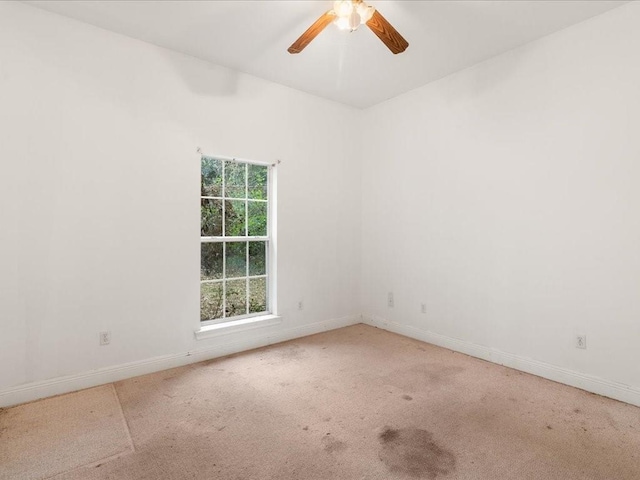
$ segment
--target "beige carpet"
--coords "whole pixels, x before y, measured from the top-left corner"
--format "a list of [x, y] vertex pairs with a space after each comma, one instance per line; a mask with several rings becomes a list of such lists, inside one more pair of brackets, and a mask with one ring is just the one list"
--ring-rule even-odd
[[119, 455], [133, 452], [132, 443], [114, 387], [107, 385], [14, 407], [0, 411], [0, 479], [24, 480], [50, 478], [57, 474], [82, 466], [110, 460]]
[[[233, 356], [119, 382], [116, 387], [135, 447], [136, 452], [60, 475], [55, 480], [111, 479], [115, 480], [250, 479], [308, 480], [323, 479], [449, 479], [640, 480], [640, 409], [370, 327], [359, 325]], [[43, 440], [55, 441], [55, 431], [42, 424], [29, 432], [42, 449], [41, 463], [61, 464], [54, 444], [45, 447]], [[89, 424], [77, 444], [99, 442], [102, 434]], [[32, 464], [23, 460], [24, 472], [10, 478], [35, 478]], [[81, 395], [68, 398], [67, 410], [74, 411]], [[70, 469], [85, 460], [68, 458]], [[32, 405], [44, 408], [52, 399]]]

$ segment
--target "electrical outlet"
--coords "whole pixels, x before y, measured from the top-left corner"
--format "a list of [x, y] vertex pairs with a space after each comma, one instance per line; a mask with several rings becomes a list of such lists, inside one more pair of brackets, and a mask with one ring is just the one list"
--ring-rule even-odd
[[388, 295], [388, 306], [389, 308], [393, 308], [394, 306], [394, 297], [393, 292], [389, 292]]
[[103, 331], [105, 332], [100, 332], [100, 345], [102, 346], [110, 344], [111, 339], [111, 335], [110, 331]]
[[421, 312], [422, 314], [426, 314], [426, 305], [427, 304], [423, 303], [421, 305]]
[[299, 301], [298, 302], [298, 310], [303, 310], [303, 301], [301, 300]]
[[586, 349], [587, 347], [587, 340], [586, 335], [577, 335], [575, 339], [575, 347], [579, 349]]

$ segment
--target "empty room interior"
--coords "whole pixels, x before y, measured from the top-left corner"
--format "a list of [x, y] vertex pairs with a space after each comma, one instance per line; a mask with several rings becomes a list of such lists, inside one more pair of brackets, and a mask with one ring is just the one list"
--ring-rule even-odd
[[306, 0], [208, 1], [1, 1], [0, 11], [0, 480], [485, 480], [639, 480], [640, 473], [640, 2], [595, 0], [465, 1]]

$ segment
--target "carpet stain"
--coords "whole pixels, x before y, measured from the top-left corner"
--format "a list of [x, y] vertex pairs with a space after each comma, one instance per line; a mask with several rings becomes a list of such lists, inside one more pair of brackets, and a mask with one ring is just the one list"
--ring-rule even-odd
[[411, 395], [404, 395], [403, 394], [401, 398], [405, 400], [409, 401], [413, 400], [413, 397], [409, 396]]
[[385, 429], [379, 434], [379, 438], [382, 443], [385, 444], [389, 443], [397, 439], [399, 435], [399, 430], [388, 428], [390, 427], [385, 427]]
[[296, 361], [302, 361], [308, 356], [305, 349], [295, 344], [290, 344], [292, 345], [273, 347], [269, 348], [263, 352], [263, 356], [259, 358], [267, 364], [267, 365], [280, 366], [289, 364]]
[[347, 447], [346, 443], [343, 442], [332, 437], [327, 435], [323, 437], [321, 441], [323, 445], [323, 448], [326, 452], [331, 453], [344, 451]]
[[297, 360], [302, 359], [304, 354], [305, 350], [297, 345], [293, 344], [285, 348], [280, 348], [276, 350], [276, 354], [287, 360]]
[[415, 392], [418, 387], [426, 385], [437, 388], [448, 385], [455, 381], [455, 377], [464, 371], [463, 367], [434, 363], [428, 364], [420, 363], [411, 367], [396, 370], [385, 376], [384, 380], [388, 385], [392, 385], [407, 392]]
[[456, 466], [456, 458], [452, 452], [433, 441], [433, 436], [429, 431], [413, 428], [395, 429], [386, 426], [378, 436], [381, 446], [379, 457], [390, 472], [403, 474], [412, 478], [435, 479], [440, 476], [445, 476], [453, 472]]

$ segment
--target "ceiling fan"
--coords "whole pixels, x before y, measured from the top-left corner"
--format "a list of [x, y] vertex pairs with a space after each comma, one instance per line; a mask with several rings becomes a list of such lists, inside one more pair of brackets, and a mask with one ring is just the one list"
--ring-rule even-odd
[[373, 7], [361, 0], [336, 0], [333, 8], [325, 13], [315, 22], [288, 48], [288, 52], [292, 54], [300, 53], [310, 42], [332, 22], [340, 29], [353, 32], [361, 25], [366, 24], [391, 51], [394, 55], [405, 51], [409, 44], [385, 18]]

